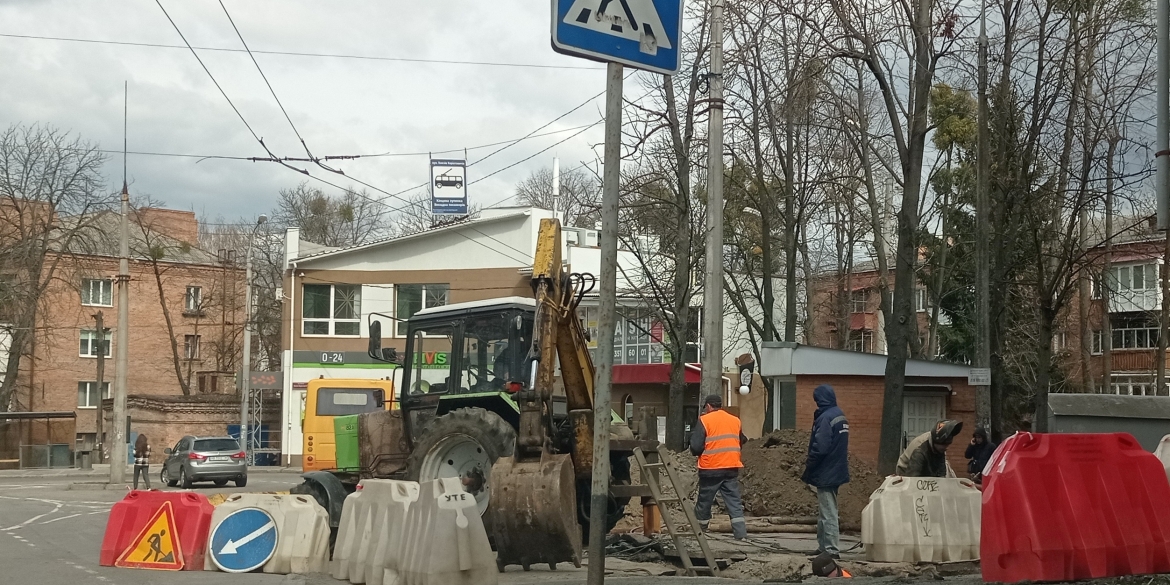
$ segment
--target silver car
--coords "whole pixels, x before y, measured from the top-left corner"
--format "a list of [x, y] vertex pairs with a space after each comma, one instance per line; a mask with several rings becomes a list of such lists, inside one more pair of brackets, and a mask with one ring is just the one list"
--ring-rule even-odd
[[163, 464], [160, 474], [160, 480], [168, 486], [173, 487], [179, 485], [186, 489], [191, 487], [194, 482], [211, 481], [217, 486], [223, 486], [229, 481], [234, 481], [237, 487], [245, 487], [247, 483], [247, 470], [246, 455], [233, 437], [204, 437], [186, 436], [179, 440], [173, 448], [163, 450], [167, 457]]

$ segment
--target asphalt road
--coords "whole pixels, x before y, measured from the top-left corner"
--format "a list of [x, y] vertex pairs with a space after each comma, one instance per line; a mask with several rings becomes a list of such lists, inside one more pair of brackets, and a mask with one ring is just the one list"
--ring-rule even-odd
[[[94, 478], [20, 477], [0, 477], [0, 583], [7, 585], [85, 584], [106, 585], [271, 585], [275, 584], [336, 585], [344, 583], [326, 575], [272, 575], [256, 574], [238, 575], [215, 572], [171, 572], [123, 569], [98, 566], [99, 552], [110, 507], [125, 495], [126, 490], [94, 489]], [[586, 568], [551, 571], [546, 569], [524, 573], [516, 566], [500, 578], [501, 585], [519, 585], [553, 583], [557, 585], [585, 585]], [[241, 492], [285, 491], [300, 482], [296, 473], [253, 473], [244, 489], [199, 484], [194, 490], [207, 495]], [[673, 582], [700, 585], [731, 582], [727, 580], [639, 577], [609, 577], [605, 582], [626, 585], [666, 585]], [[88, 489], [70, 489], [71, 484], [80, 482]]]

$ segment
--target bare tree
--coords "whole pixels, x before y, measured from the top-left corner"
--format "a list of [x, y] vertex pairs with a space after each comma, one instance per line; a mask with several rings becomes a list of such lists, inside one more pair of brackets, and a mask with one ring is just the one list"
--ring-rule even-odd
[[301, 237], [309, 241], [326, 246], [343, 247], [365, 243], [373, 239], [390, 235], [387, 211], [387, 205], [374, 199], [364, 192], [348, 191], [336, 196], [331, 196], [305, 182], [294, 187], [280, 190], [277, 207], [273, 213], [274, 222], [279, 225], [300, 227]]
[[480, 212], [479, 205], [470, 202], [467, 215], [437, 215], [431, 212], [431, 195], [425, 190], [420, 190], [408, 198], [405, 204], [401, 206], [391, 218], [393, 235], [404, 236], [477, 218]]
[[554, 202], [552, 193], [553, 173], [551, 168], [543, 167], [531, 173], [516, 186], [516, 196], [521, 205], [551, 210], [556, 208], [563, 213], [565, 225], [576, 227], [593, 228], [600, 219], [600, 185], [595, 176], [580, 168], [560, 172], [559, 200]]
[[0, 133], [0, 281], [0, 313], [10, 337], [9, 354], [0, 388], [0, 411], [7, 411], [16, 406], [15, 391], [22, 366], [31, 356], [39, 316], [49, 288], [55, 281], [69, 279], [68, 269], [77, 266], [70, 260], [86, 249], [96, 234], [92, 221], [96, 211], [110, 207], [115, 198], [104, 187], [100, 172], [104, 159], [97, 147], [48, 126], [26, 126], [14, 125]]

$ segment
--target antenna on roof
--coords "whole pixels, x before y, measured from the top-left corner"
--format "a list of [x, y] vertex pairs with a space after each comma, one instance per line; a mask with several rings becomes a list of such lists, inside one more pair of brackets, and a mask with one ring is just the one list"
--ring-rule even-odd
[[128, 140], [127, 136], [128, 120], [128, 81], [124, 81], [124, 137], [123, 160], [123, 193], [128, 193], [127, 174], [127, 160]]

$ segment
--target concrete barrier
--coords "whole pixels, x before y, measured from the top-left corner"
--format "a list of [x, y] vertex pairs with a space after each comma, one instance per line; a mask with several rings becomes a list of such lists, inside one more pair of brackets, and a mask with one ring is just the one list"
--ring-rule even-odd
[[372, 585], [393, 584], [397, 580], [400, 551], [406, 528], [408, 511], [419, 495], [419, 484], [414, 482], [369, 479], [361, 481], [356, 492], [346, 498], [335, 544], [330, 573], [337, 579]]
[[421, 484], [417, 502], [409, 507], [406, 530], [402, 542], [398, 576], [402, 585], [495, 585], [498, 581], [498, 569], [474, 497], [465, 491], [459, 478], [443, 478]]
[[972, 481], [965, 479], [923, 478], [891, 476], [871, 496], [870, 501], [863, 511], [862, 522], [862, 540], [868, 561], [885, 562], [940, 562], [973, 560], [979, 558], [981, 518], [981, 493]]
[[[312, 498], [307, 496], [249, 493], [230, 495], [213, 511], [208, 542], [208, 553], [211, 561], [204, 567], [210, 571], [246, 572], [258, 569], [264, 573], [281, 574], [323, 573], [328, 567], [330, 531], [327, 512]], [[239, 523], [239, 527], [225, 526], [225, 522]], [[260, 511], [252, 514], [246, 514], [250, 511]]]
[[111, 508], [102, 545], [99, 564], [104, 567], [116, 567], [170, 571], [202, 571], [212, 507], [201, 494], [190, 492], [162, 492], [157, 490], [143, 491], [134, 490]]
[[1169, 481], [1170, 479], [1170, 435], [1165, 435], [1160, 441], [1154, 453], [1156, 457], [1160, 460], [1167, 475]]

